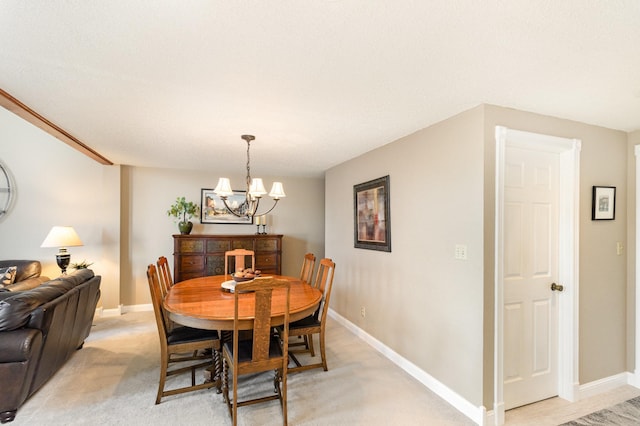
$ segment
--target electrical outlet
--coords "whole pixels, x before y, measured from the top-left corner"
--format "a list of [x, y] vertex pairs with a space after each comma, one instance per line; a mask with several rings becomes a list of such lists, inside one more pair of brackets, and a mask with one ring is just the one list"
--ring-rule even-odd
[[361, 316], [364, 318], [366, 315], [366, 311], [364, 306], [362, 306], [361, 309]]
[[467, 246], [462, 244], [457, 244], [456, 243], [455, 248], [454, 258], [460, 260], [467, 260]]

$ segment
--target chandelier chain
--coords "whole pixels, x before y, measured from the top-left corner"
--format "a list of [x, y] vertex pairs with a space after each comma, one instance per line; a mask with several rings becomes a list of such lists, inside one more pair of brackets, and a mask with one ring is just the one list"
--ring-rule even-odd
[[246, 179], [247, 191], [247, 195], [248, 197], [248, 193], [251, 182], [250, 169], [250, 142], [251, 141], [247, 140], [247, 161], [246, 166], [247, 172]]

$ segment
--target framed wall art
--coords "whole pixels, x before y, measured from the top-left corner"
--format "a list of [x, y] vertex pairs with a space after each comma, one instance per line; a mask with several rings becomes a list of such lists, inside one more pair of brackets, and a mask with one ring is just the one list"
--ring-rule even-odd
[[615, 220], [615, 203], [616, 187], [606, 186], [593, 186], [592, 205], [592, 220]]
[[[253, 218], [244, 216], [240, 217], [234, 215], [227, 210], [224, 203], [220, 197], [215, 194], [213, 189], [201, 189], [201, 223], [206, 224], [253, 224]], [[244, 204], [246, 197], [246, 191], [238, 191], [234, 190], [232, 195], [227, 198], [227, 204], [239, 214], [243, 214]]]
[[358, 248], [381, 251], [391, 252], [390, 207], [389, 180], [389, 175], [360, 184], [354, 185], [354, 247]]

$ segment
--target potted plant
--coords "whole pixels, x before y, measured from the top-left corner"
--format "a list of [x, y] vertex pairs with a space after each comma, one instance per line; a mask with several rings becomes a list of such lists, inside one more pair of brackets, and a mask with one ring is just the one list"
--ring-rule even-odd
[[167, 212], [167, 216], [172, 216], [177, 219], [182, 219], [177, 223], [181, 234], [188, 235], [192, 231], [193, 223], [189, 220], [199, 213], [199, 206], [191, 201], [187, 202], [184, 197], [178, 197], [174, 203]]
[[85, 260], [84, 260], [81, 262], [73, 263], [69, 266], [72, 268], [78, 270], [82, 269], [86, 269], [94, 263], [92, 262], [90, 262], [90, 263]]

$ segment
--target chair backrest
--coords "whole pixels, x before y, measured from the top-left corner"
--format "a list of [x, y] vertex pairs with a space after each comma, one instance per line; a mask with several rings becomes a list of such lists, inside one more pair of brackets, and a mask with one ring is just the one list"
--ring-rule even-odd
[[316, 259], [315, 255], [312, 253], [306, 253], [304, 257], [303, 263], [301, 271], [300, 276], [301, 281], [311, 284], [312, 283], [313, 273], [315, 265]]
[[157, 270], [155, 265], [149, 264], [147, 271], [147, 275], [150, 292], [157, 326], [160, 337], [161, 344], [163, 348], [167, 341], [167, 331], [170, 327], [170, 321], [163, 307], [163, 298], [161, 286]]
[[314, 315], [316, 319], [321, 315], [320, 321], [324, 324], [326, 317], [330, 299], [335, 267], [335, 263], [329, 258], [325, 258], [320, 260], [315, 282], [315, 287], [319, 289], [323, 295], [321, 303]]
[[173, 283], [168, 263], [167, 258], [163, 256], [159, 256], [157, 263], [157, 267], [159, 271], [159, 276], [163, 298], [165, 297]]
[[[225, 275], [232, 273], [245, 268], [245, 256], [251, 256], [251, 268], [255, 270], [255, 256], [254, 251], [250, 250], [242, 249], [236, 249], [225, 252]], [[229, 268], [230, 259], [234, 261], [233, 271]]]
[[[237, 283], [234, 292], [234, 329], [233, 333], [234, 355], [234, 366], [237, 364], [240, 323], [244, 315], [250, 314], [245, 312], [241, 317], [239, 313], [239, 299], [250, 296], [246, 293], [254, 293], [255, 300], [253, 316], [253, 342], [252, 363], [256, 363], [256, 367], [260, 369], [260, 363], [269, 359], [270, 351], [271, 333], [273, 326], [278, 324], [272, 324], [272, 300], [276, 289], [284, 289], [285, 306], [284, 315], [284, 323], [285, 331], [282, 335], [283, 355], [283, 369], [288, 361], [287, 353], [288, 349], [289, 318], [290, 302], [290, 281], [268, 278], [250, 281]], [[279, 298], [284, 296], [280, 293], [275, 296]]]

